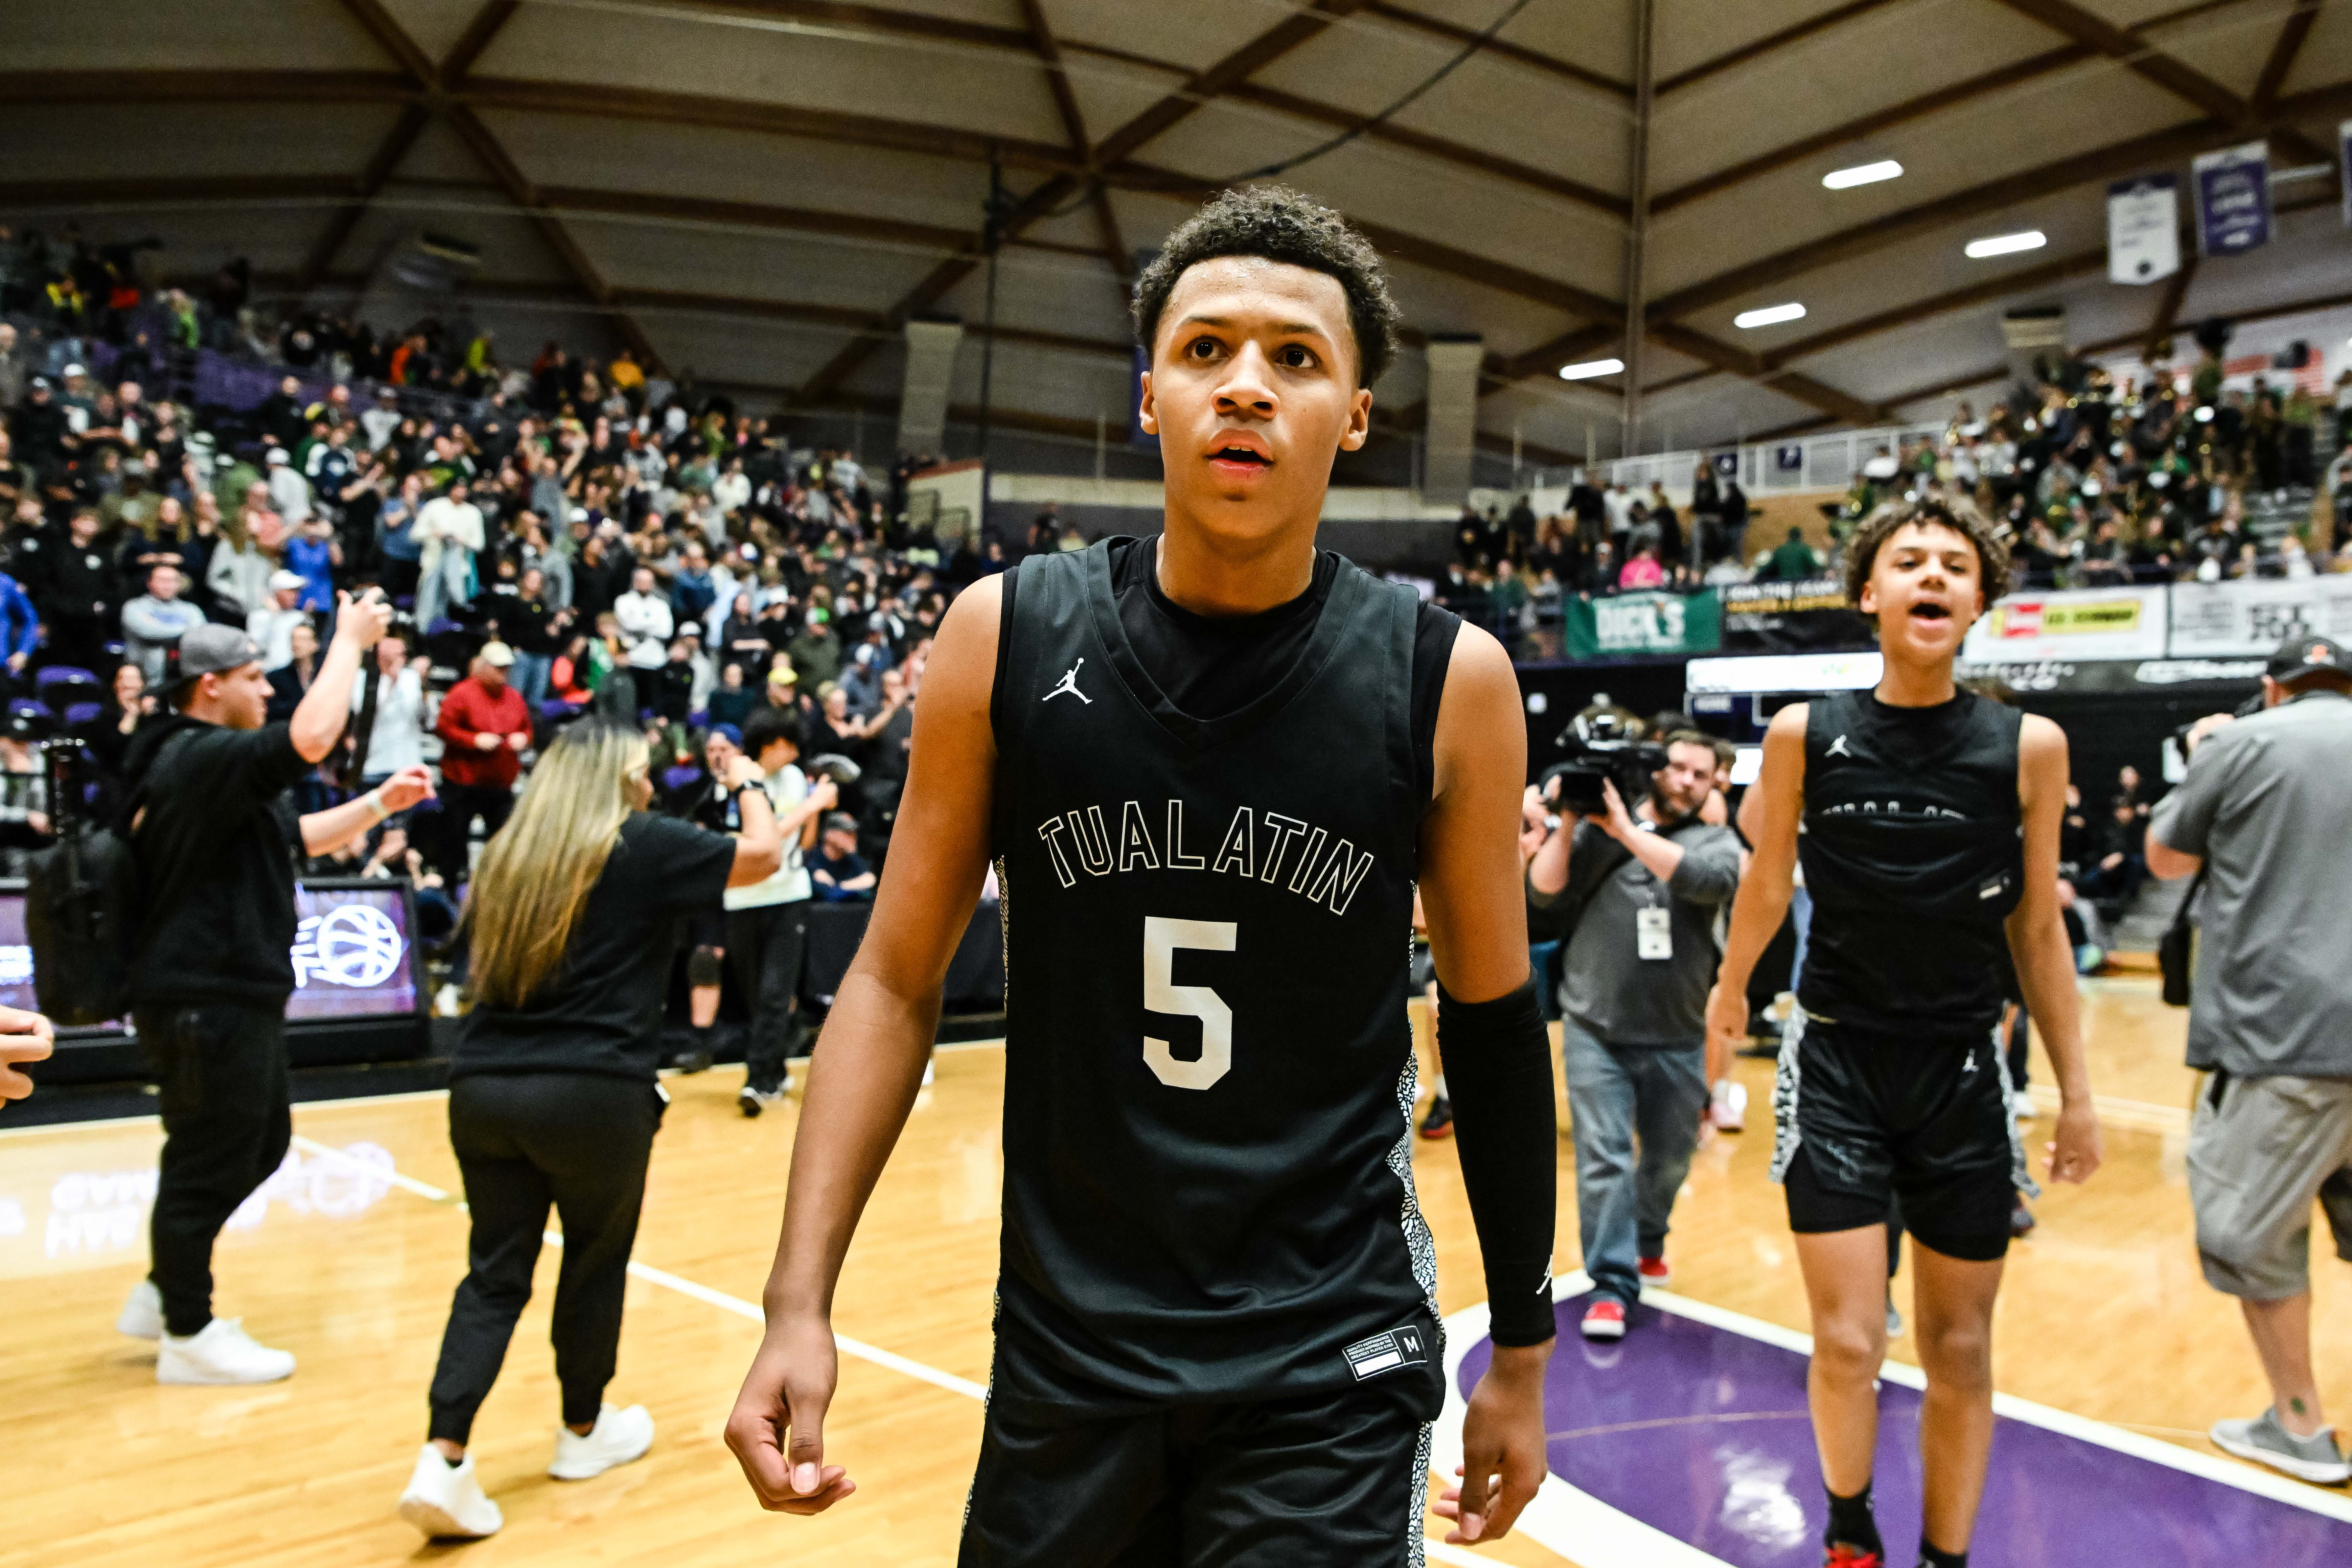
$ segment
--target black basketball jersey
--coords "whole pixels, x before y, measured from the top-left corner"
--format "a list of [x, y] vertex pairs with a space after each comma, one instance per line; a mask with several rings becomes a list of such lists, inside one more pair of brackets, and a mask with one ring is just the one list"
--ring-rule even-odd
[[992, 710], [998, 750], [992, 832], [1004, 910], [1008, 1011], [1000, 1328], [1110, 1393], [1160, 1401], [1263, 1398], [1339, 1384], [1437, 1354], [1433, 1253], [1416, 1201], [1410, 1159], [1414, 1068], [1405, 1003], [1421, 798], [1409, 729], [1416, 595], [1341, 562], [1300, 657], [1237, 711], [1203, 722], [1175, 709], [1139, 659], [1120, 625], [1108, 542], [1024, 561], [1012, 583]]
[[1799, 1001], [1814, 1016], [1916, 1039], [1979, 1039], [2003, 1010], [2007, 955], [2004, 922], [2022, 894], [2018, 711], [1963, 690], [1946, 703], [1920, 710], [1890, 706], [1868, 691], [1835, 693], [1809, 706], [1800, 855], [1813, 910]]

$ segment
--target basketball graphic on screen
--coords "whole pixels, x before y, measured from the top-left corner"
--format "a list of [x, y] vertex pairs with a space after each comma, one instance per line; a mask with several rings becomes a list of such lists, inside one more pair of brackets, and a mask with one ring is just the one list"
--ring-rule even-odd
[[336, 907], [321, 917], [311, 937], [316, 950], [315, 973], [326, 982], [356, 989], [380, 985], [398, 970], [405, 952], [401, 932], [386, 915], [367, 905], [349, 904]]

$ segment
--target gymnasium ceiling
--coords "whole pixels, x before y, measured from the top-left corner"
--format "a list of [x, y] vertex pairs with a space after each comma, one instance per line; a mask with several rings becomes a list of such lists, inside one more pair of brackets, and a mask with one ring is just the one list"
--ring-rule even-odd
[[[265, 294], [350, 296], [389, 251], [423, 228], [466, 237], [484, 257], [475, 292], [513, 359], [547, 335], [619, 342], [765, 403], [887, 414], [896, 405], [907, 318], [983, 314], [980, 220], [994, 155], [1013, 203], [1001, 255], [993, 399], [1002, 426], [1091, 437], [1098, 415], [1124, 424], [1129, 375], [1123, 295], [1134, 249], [1155, 245], [1209, 189], [1324, 143], [1384, 109], [1479, 39], [1507, 0], [119, 0], [106, 7], [20, 6], [0, 41], [0, 216], [166, 239], [167, 270], [200, 278], [230, 254], [250, 256]], [[1643, 205], [1642, 449], [1928, 414], [2003, 375], [2002, 310], [2063, 303], [2074, 342], [2126, 347], [2206, 315], [2352, 299], [2352, 238], [2341, 223], [2335, 126], [2352, 114], [2351, 0], [1535, 0], [1421, 98], [1286, 178], [1343, 208], [1388, 255], [1412, 329], [1484, 339], [1481, 442], [1544, 455], [1617, 448], [1622, 378], [1564, 384], [1559, 366], [1624, 353], [1631, 215]], [[2329, 166], [2278, 184], [2282, 234], [2268, 248], [2138, 289], [2105, 282], [2103, 187], [2122, 177], [2187, 167], [2194, 154], [2266, 136], [2278, 170]], [[1418, 428], [1423, 361], [1410, 353], [1377, 390], [1381, 418]], [[1971, 261], [1965, 241], [2031, 227], [2049, 235], [2042, 250]], [[1902, 178], [1831, 192], [1826, 171], [1895, 158]], [[1640, 16], [1653, 5], [1645, 160], [1634, 76]], [[1743, 331], [1734, 314], [1790, 300], [1807, 306], [1801, 322]], [[968, 342], [953, 395], [977, 401], [980, 353]]]

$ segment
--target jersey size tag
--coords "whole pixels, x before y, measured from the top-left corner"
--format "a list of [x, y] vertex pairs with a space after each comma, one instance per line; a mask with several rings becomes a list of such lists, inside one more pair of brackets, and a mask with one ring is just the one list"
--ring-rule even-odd
[[1418, 1327], [1409, 1325], [1362, 1340], [1345, 1348], [1343, 1353], [1356, 1380], [1361, 1381], [1401, 1367], [1425, 1364], [1427, 1358], [1423, 1331]]
[[1671, 911], [1664, 908], [1643, 908], [1636, 911], [1637, 957], [1645, 961], [1665, 961], [1673, 958]]

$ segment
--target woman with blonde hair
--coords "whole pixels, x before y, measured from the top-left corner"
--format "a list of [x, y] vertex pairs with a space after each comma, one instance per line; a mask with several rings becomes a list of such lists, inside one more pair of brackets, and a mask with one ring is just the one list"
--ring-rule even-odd
[[449, 1127], [471, 1214], [468, 1272], [456, 1292], [430, 1394], [430, 1432], [398, 1510], [429, 1537], [482, 1537], [500, 1528], [500, 1510], [483, 1493], [466, 1449], [475, 1415], [494, 1382], [530, 1289], [551, 1205], [561, 1215], [564, 1245], [551, 1330], [563, 1405], [551, 1476], [580, 1480], [643, 1456], [654, 1428], [643, 1405], [620, 1410], [601, 1401], [615, 1363], [625, 1278], [652, 1142], [667, 1100], [656, 1075], [674, 930], [681, 914], [719, 905], [723, 889], [763, 881], [782, 865], [782, 845], [755, 761], [738, 755], [723, 784], [737, 795], [741, 833], [731, 837], [646, 812], [654, 788], [646, 738], [624, 725], [591, 717], [565, 729], [542, 755], [509, 819], [485, 848], [465, 912], [475, 1000], [451, 1055]]

